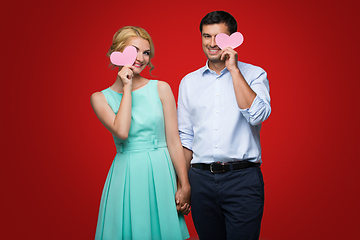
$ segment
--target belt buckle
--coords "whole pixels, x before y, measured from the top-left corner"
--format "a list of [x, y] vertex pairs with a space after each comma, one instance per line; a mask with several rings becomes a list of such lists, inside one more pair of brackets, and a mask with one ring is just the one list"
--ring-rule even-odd
[[[224, 163], [216, 162], [214, 162], [210, 164], [210, 172], [213, 173], [221, 173], [225, 172], [224, 165]], [[213, 168], [214, 164], [218, 164], [218, 165], [222, 166], [222, 170], [218, 171], [214, 171]]]

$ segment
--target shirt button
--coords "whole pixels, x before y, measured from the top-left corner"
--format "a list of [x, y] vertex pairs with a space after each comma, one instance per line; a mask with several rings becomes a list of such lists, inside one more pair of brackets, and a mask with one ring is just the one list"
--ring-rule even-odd
[[218, 111], [215, 112], [218, 113]]
[[215, 145], [215, 148], [217, 148], [217, 145]]
[[217, 128], [214, 129], [217, 130]]
[[216, 95], [219, 96], [218, 92]]

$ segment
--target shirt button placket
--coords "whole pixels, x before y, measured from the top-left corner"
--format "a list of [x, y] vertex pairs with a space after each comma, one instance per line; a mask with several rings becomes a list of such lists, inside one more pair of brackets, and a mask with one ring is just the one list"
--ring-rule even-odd
[[220, 76], [217, 76], [215, 81], [214, 96], [214, 111], [213, 130], [213, 138], [214, 154], [214, 158], [216, 158], [218, 154], [218, 143], [220, 138], [219, 135], [219, 131], [217, 131], [219, 126], [220, 120], [219, 116], [220, 106], [220, 99], [219, 95], [220, 85]]

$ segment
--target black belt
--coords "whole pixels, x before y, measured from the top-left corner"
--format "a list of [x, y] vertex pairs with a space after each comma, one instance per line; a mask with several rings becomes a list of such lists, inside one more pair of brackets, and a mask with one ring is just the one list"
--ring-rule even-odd
[[192, 167], [197, 168], [202, 170], [206, 170], [211, 172], [212, 173], [221, 173], [229, 171], [234, 170], [242, 169], [250, 167], [259, 167], [260, 165], [260, 163], [255, 163], [247, 161], [237, 161], [233, 162], [224, 162], [226, 163], [220, 162], [216, 162], [209, 164], [201, 163], [191, 164]]

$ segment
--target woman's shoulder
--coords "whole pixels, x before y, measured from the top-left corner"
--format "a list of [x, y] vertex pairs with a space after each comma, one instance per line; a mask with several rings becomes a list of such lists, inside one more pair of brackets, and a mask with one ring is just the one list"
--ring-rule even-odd
[[97, 102], [107, 101], [106, 100], [106, 98], [103, 92], [103, 91], [107, 90], [105, 88], [105, 90], [97, 92], [95, 92], [91, 95], [90, 100], [92, 105], [93, 104]]
[[170, 86], [167, 82], [163, 81], [158, 81], [157, 87], [159, 96], [162, 101], [165, 100], [170, 100], [174, 98], [172, 90]]
[[165, 92], [171, 90], [171, 88], [169, 84], [167, 82], [159, 80], [155, 80], [157, 81], [157, 86], [159, 93], [161, 92]]

